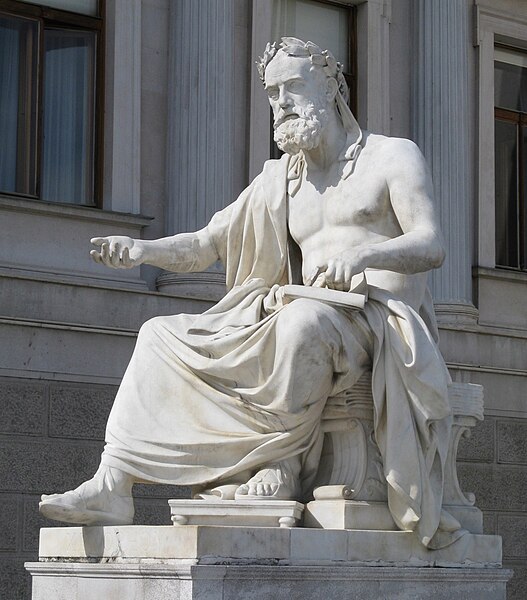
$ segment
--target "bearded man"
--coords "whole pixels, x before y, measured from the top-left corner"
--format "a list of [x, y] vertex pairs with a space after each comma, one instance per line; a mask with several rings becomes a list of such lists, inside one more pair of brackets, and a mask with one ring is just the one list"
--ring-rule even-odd
[[[347, 89], [340, 66], [329, 52], [294, 38], [283, 38], [280, 48], [269, 45], [258, 67], [273, 110], [276, 142], [285, 153], [280, 160], [267, 161], [262, 172], [234, 203], [215, 215], [204, 230], [151, 241], [120, 237], [94, 238], [93, 259], [107, 266], [127, 268], [145, 263], [180, 272], [201, 271], [220, 259], [226, 268], [227, 295], [205, 314], [152, 318], [141, 328], [132, 360], [124, 376], [107, 425], [106, 445], [96, 477], [70, 492], [43, 497], [40, 509], [46, 517], [83, 524], [131, 524], [133, 515], [132, 486], [135, 481], [210, 487], [237, 484], [236, 498], [300, 499], [314, 481], [322, 445], [321, 418], [327, 399], [351, 388], [366, 370], [372, 370], [376, 441], [382, 455], [390, 511], [399, 528], [416, 532], [423, 544], [434, 548], [434, 535], [442, 528], [455, 529], [442, 512], [442, 474], [450, 428], [450, 409], [447, 397], [448, 373], [434, 340], [436, 331], [425, 272], [440, 266], [445, 256], [432, 202], [432, 185], [423, 157], [413, 142], [362, 132], [347, 105]], [[365, 272], [370, 298], [363, 311], [351, 311], [314, 300], [298, 299], [284, 305], [282, 285], [301, 282], [348, 292], [355, 275]]]

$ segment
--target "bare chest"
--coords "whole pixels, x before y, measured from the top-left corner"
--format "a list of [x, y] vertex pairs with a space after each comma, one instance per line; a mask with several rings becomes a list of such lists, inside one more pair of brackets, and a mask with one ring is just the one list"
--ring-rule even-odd
[[314, 235], [318, 236], [323, 231], [340, 236], [342, 230], [353, 231], [360, 236], [361, 232], [389, 233], [385, 229], [391, 229], [391, 210], [388, 191], [384, 179], [378, 176], [367, 180], [352, 177], [345, 180], [339, 180], [335, 186], [314, 186], [309, 180], [304, 180], [300, 188], [295, 195], [289, 198], [289, 228], [294, 239], [300, 244]]

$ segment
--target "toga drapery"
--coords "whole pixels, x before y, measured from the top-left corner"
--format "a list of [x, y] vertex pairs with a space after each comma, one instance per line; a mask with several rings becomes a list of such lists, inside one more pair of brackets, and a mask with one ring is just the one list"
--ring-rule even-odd
[[287, 183], [290, 158], [286, 155], [277, 161], [268, 161], [262, 172], [235, 202], [214, 216], [207, 228], [226, 271], [227, 295], [203, 315], [180, 315], [154, 318], [143, 325], [108, 421], [103, 463], [123, 470], [142, 480], [185, 485], [219, 482], [248, 469], [254, 470], [298, 454], [302, 459], [303, 488], [308, 488], [316, 473], [322, 439], [320, 420], [327, 398], [349, 389], [366, 369], [372, 368], [375, 437], [383, 459], [390, 510], [399, 528], [415, 530], [425, 545], [429, 545], [438, 525], [442, 499], [442, 473], [448, 446], [450, 411], [447, 394], [449, 376], [429, 328], [419, 314], [386, 291], [373, 288], [364, 311], [352, 312], [310, 300], [296, 300], [284, 306], [274, 301], [276, 286], [292, 282], [296, 278], [287, 226]]

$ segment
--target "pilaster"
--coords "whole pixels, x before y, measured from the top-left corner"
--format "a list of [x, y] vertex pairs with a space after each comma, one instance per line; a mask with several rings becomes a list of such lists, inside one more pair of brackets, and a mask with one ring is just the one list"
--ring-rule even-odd
[[465, 0], [415, 0], [414, 7], [415, 63], [413, 101], [413, 136], [423, 152], [431, 169], [437, 208], [446, 244], [447, 256], [443, 267], [431, 274], [431, 286], [440, 321], [470, 322], [477, 318], [477, 312], [472, 303], [472, 284], [473, 224], [472, 217], [474, 189], [472, 171], [473, 161], [470, 86], [470, 71], [471, 31], [469, 22], [470, 8]]
[[169, 201], [167, 234], [197, 230], [205, 225], [213, 214], [233, 200], [234, 116], [235, 97], [233, 67], [234, 3], [230, 0], [179, 0], [171, 4], [170, 17], [168, 136], [168, 197]]

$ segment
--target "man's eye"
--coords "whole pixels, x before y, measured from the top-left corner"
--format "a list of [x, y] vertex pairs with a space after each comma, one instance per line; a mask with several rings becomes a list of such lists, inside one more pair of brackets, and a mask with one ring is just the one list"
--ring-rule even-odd
[[268, 90], [268, 95], [271, 100], [277, 100], [279, 95], [277, 90]]
[[289, 82], [288, 88], [290, 91], [294, 93], [299, 92], [303, 89], [303, 83], [299, 81]]

